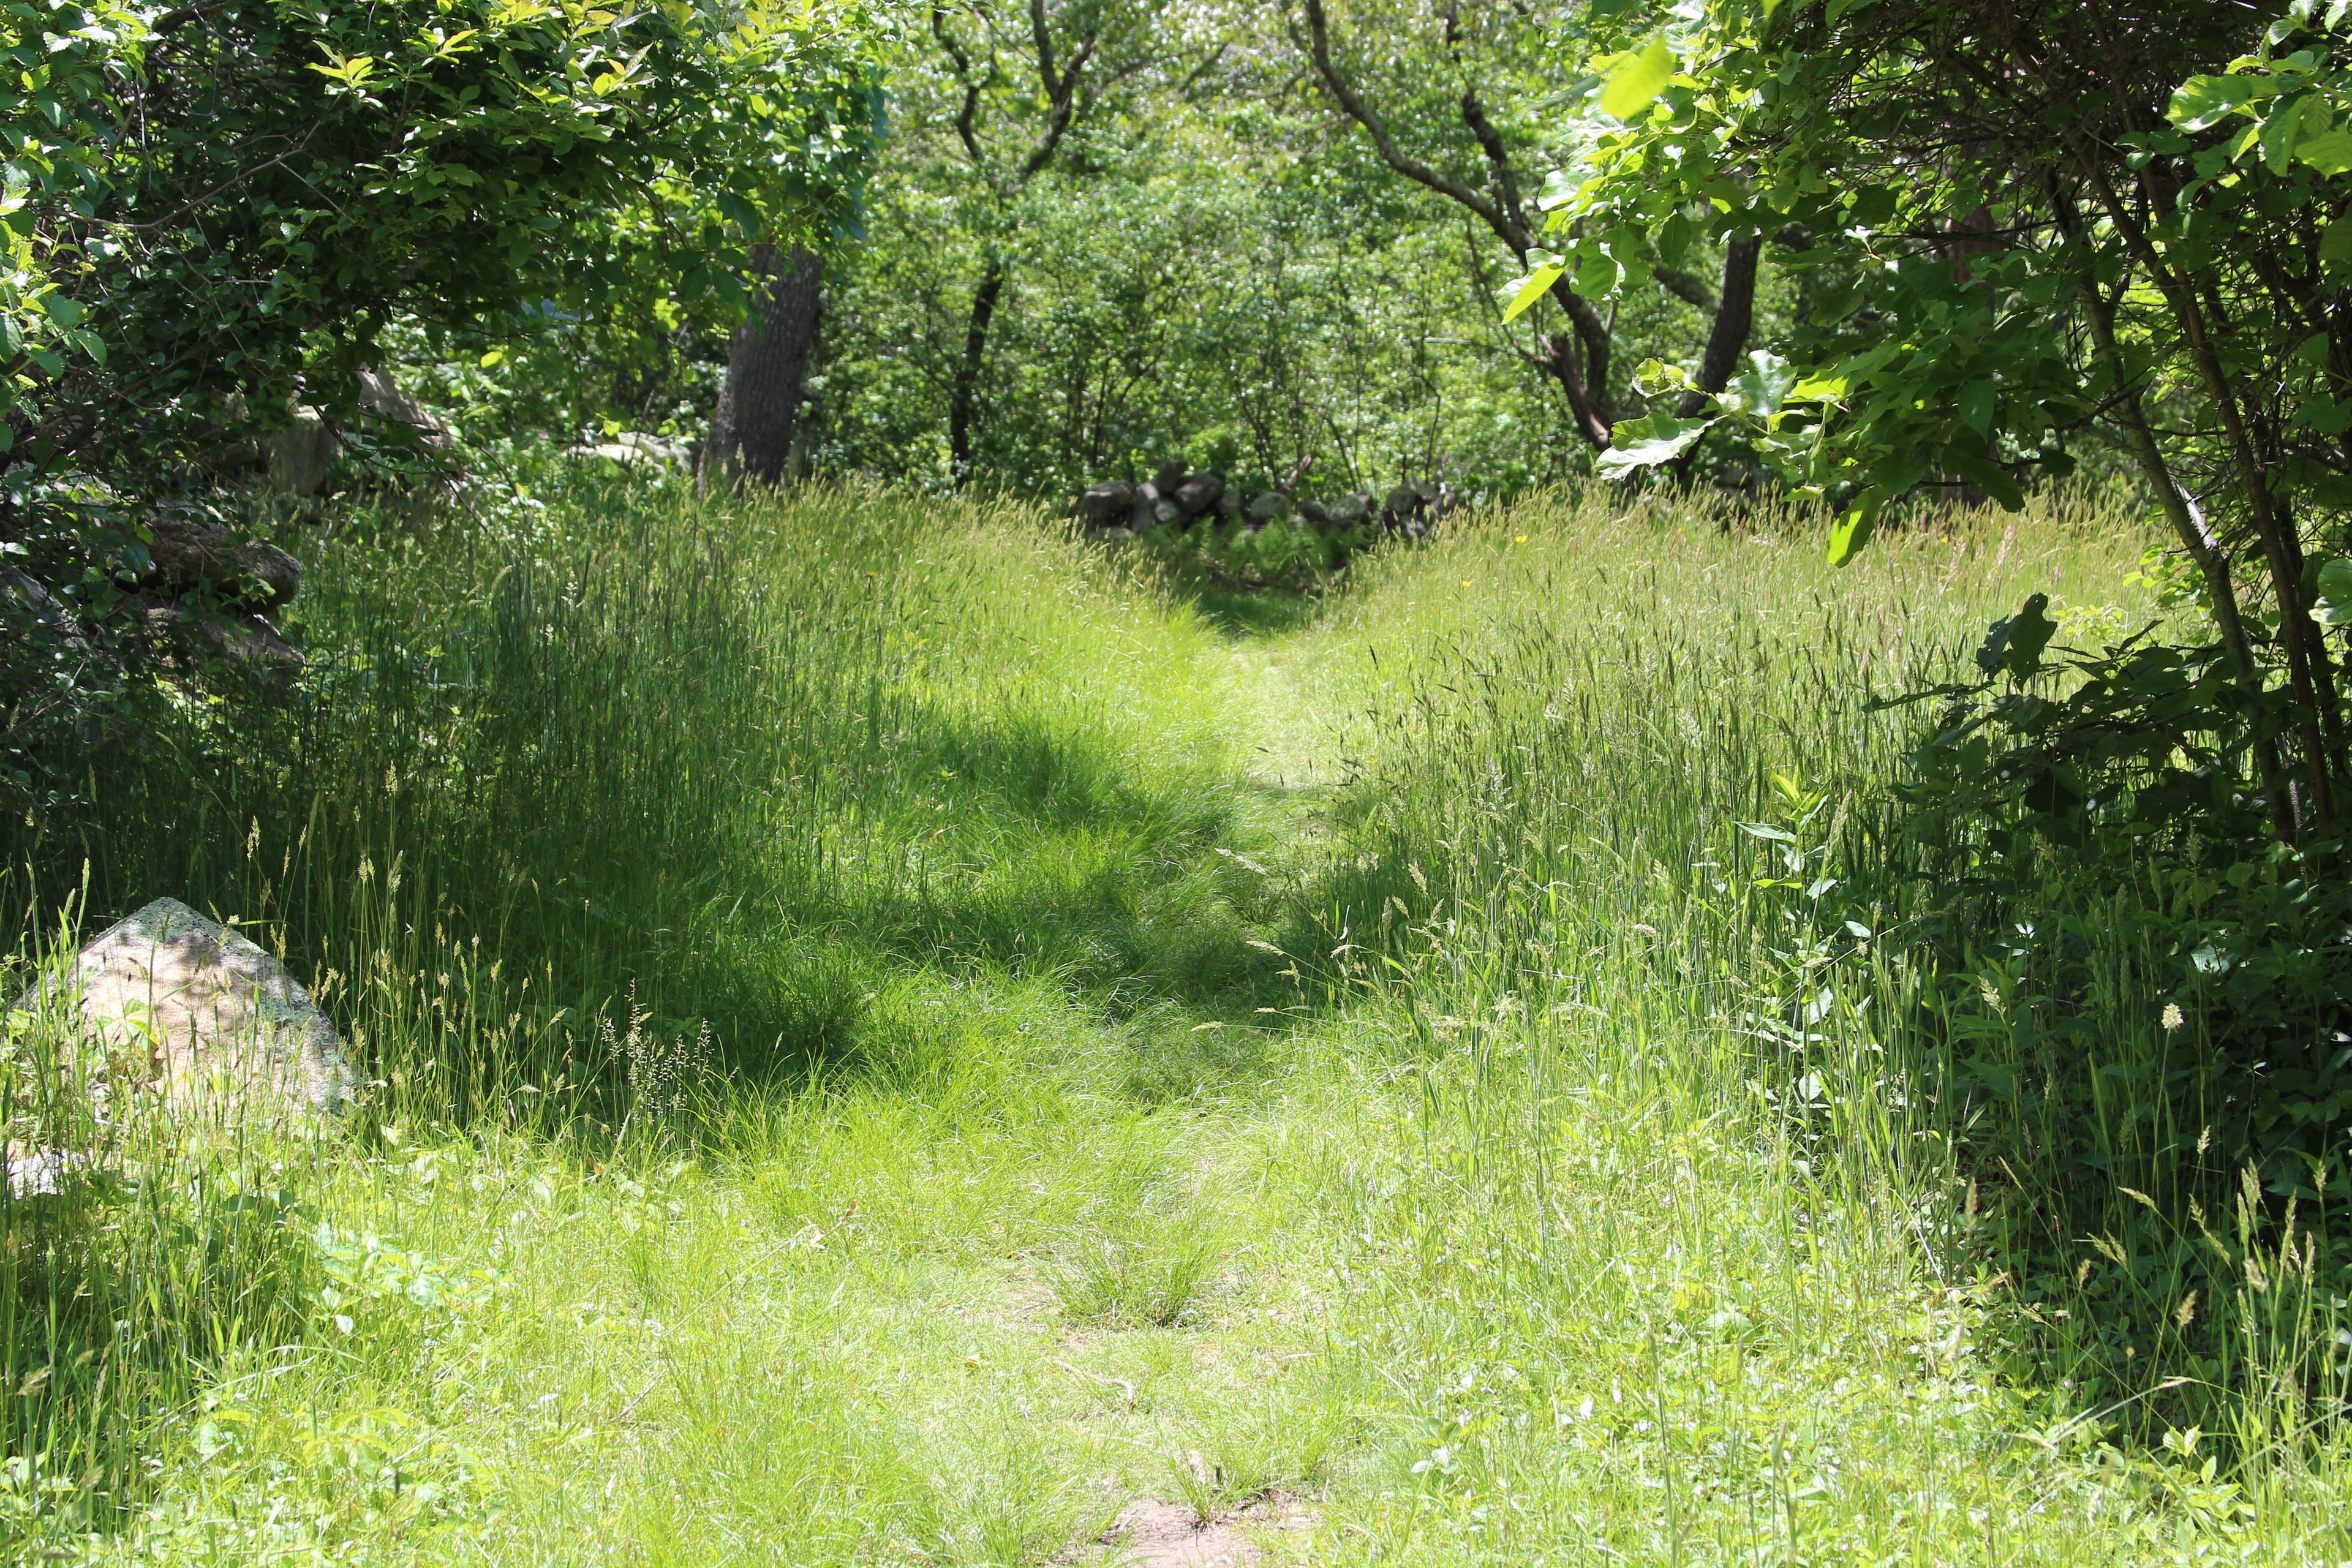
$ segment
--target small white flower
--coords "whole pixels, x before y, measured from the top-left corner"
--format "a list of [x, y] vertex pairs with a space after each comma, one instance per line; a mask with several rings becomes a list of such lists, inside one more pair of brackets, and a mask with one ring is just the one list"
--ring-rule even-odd
[[2162, 1026], [2167, 1032], [2175, 1031], [2182, 1027], [2185, 1022], [2185, 1016], [2178, 1003], [2167, 1003], [2161, 1017]]

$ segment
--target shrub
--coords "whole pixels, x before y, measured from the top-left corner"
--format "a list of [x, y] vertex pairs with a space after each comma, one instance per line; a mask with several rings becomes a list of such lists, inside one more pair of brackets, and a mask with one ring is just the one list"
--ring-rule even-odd
[[[1977, 657], [1981, 678], [1917, 693], [1939, 707], [1934, 728], [1895, 791], [1890, 883], [1873, 893], [1910, 911], [1906, 940], [1932, 973], [1917, 1021], [1940, 1056], [1944, 1122], [1966, 1130], [1961, 1158], [1997, 1202], [2003, 1260], [2022, 1273], [2028, 1307], [2070, 1290], [2099, 1304], [2044, 1325], [2086, 1350], [2174, 1344], [2179, 1373], [2203, 1382], [2237, 1376], [2259, 1296], [2294, 1288], [2316, 1300], [2352, 1288], [2352, 1237], [2332, 1224], [2327, 1200], [2345, 1184], [2352, 1108], [2352, 900], [2335, 870], [2338, 844], [2282, 842], [2269, 819], [2299, 805], [2292, 791], [2263, 788], [2260, 742], [2284, 720], [2279, 695], [2243, 687], [2219, 647], [2163, 646], [2144, 635], [2096, 653], [2042, 658], [2052, 631], [2039, 596], [1993, 630]], [[2333, 1346], [2272, 1347], [2341, 1394]]]

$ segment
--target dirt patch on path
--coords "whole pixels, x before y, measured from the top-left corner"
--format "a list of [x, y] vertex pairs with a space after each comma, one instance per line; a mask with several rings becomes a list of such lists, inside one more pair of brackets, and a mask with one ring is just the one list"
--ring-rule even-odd
[[1128, 1507], [1100, 1542], [1110, 1550], [1103, 1562], [1123, 1568], [1255, 1568], [1265, 1555], [1252, 1535], [1265, 1530], [1312, 1530], [1318, 1521], [1313, 1512], [1270, 1499], [1236, 1515], [1202, 1522], [1194, 1510], [1186, 1505], [1145, 1499]]

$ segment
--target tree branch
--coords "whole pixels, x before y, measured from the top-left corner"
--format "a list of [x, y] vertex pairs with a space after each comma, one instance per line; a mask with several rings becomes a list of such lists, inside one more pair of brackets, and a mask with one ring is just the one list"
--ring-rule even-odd
[[1452, 200], [1479, 216], [1523, 260], [1530, 242], [1523, 226], [1513, 226], [1508, 215], [1496, 204], [1400, 150], [1380, 118], [1358, 94], [1330, 58], [1328, 22], [1321, 0], [1304, 0], [1310, 37], [1309, 52], [1321, 83], [1343, 111], [1365, 130], [1383, 162], [1397, 174]]
[[[1726, 387], [1752, 331], [1757, 276], [1763, 240], [1759, 235], [1733, 239], [1727, 245], [1722, 289], [1702, 359], [1697, 382], [1698, 394], [1718, 394]], [[1698, 409], [1686, 407], [1682, 416], [1687, 418]]]
[[1579, 435], [1595, 449], [1605, 449], [1611, 442], [1612, 419], [1606, 390], [1612, 346], [1611, 330], [1589, 300], [1575, 293], [1564, 276], [1554, 281], [1549, 295], [1569, 318], [1571, 333], [1553, 333], [1545, 341], [1550, 365], [1569, 396]]
[[[1521, 206], [1517, 184], [1502, 138], [1487, 118], [1474, 89], [1465, 89], [1459, 102], [1462, 120], [1485, 153], [1494, 171], [1498, 207], [1508, 217], [1514, 229], [1524, 237], [1531, 235]], [[1523, 239], [1520, 249], [1527, 247]]]
[[1056, 71], [1047, 16], [1043, 0], [1032, 0], [1029, 7], [1034, 52], [1042, 86], [1049, 100], [1058, 100], [1064, 94], [1065, 83], [1059, 79]]
[[981, 86], [973, 79], [970, 57], [947, 29], [943, 6], [934, 5], [930, 13], [934, 37], [953, 61], [958, 79], [964, 86], [963, 100], [955, 123], [960, 138], [975, 167], [986, 174], [987, 162], [977, 141], [975, 121]]
[[[1053, 113], [1013, 183], [1016, 189], [1034, 175], [1050, 161], [1075, 118], [1076, 79], [1093, 52], [1097, 36], [1089, 33], [1081, 42], [1060, 76], [1053, 100]], [[1051, 56], [1041, 55], [1041, 68]]]

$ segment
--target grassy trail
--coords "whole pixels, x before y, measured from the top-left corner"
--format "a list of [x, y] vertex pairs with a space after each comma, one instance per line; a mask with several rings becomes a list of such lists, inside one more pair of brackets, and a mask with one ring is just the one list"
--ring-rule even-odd
[[[999, 958], [895, 968], [864, 1001], [920, 1043], [920, 1055], [810, 1089], [722, 1091], [702, 1106], [693, 1136], [642, 1138], [599, 1154], [390, 1123], [374, 1149], [307, 1172], [305, 1197], [364, 1262], [340, 1344], [300, 1357], [236, 1355], [215, 1370], [142, 1530], [102, 1544], [132, 1556], [467, 1558], [545, 1563], [1088, 1561], [1131, 1503], [1167, 1502], [1159, 1528], [1239, 1516], [1255, 1542], [1295, 1558], [1310, 1552], [1313, 1490], [1339, 1436], [1321, 1391], [1328, 1311], [1275, 1223], [1281, 1130], [1271, 1083], [1297, 1009], [1253, 1009], [1186, 969], [1088, 986], [992, 932]], [[1322, 716], [1299, 705], [1288, 668], [1316, 640], [1303, 626], [1267, 634], [1181, 613], [1160, 629], [1150, 682], [1184, 693], [1174, 724], [1152, 689], [1111, 685], [1106, 701], [1148, 730], [1155, 765], [1228, 803], [1222, 829], [1156, 829], [1155, 885], [1261, 883], [1302, 876], [1317, 827]], [[1103, 918], [1084, 838], [1041, 811], [983, 826], [965, 869], [1024, 881], [1018, 918], [1043, 927]], [[1142, 943], [1234, 945], [1223, 897], [1177, 897], [1157, 933], [1150, 907], [1129, 911]], [[1195, 1058], [1181, 1092], [1132, 1083], [1138, 1058]], [[1197, 1553], [1250, 1547], [1213, 1531], [1171, 1549]], [[1036, 885], [1035, 863], [1066, 854], [1076, 872]], [[1067, 672], [1080, 683], [1133, 677], [1116, 663]]]
[[[128, 1518], [45, 1506], [22, 1480], [0, 1488], [0, 1521], [66, 1557], [93, 1561], [654, 1565], [1207, 1562], [1456, 1564], [2352, 1562], [2340, 1458], [2323, 1447], [2231, 1476], [2115, 1441], [2060, 1378], [2015, 1354], [2002, 1282], [1979, 1267], [1942, 1147], [1906, 1117], [1866, 1011], [1824, 989], [1793, 1068], [1762, 1058], [1752, 1018], [1779, 1007], [1796, 905], [1748, 889], [1755, 845], [1738, 821], [1786, 821], [1792, 835], [1869, 785], [1904, 743], [1866, 701], [2027, 593], [2118, 619], [2134, 551], [2053, 521], [1889, 541], [1832, 579], [1809, 542], [1549, 500], [1360, 564], [1345, 595], [1274, 614], [1136, 576], [1016, 516], [934, 514], [852, 500], [720, 519], [749, 542], [701, 579], [675, 566], [597, 597], [614, 531], [531, 542], [544, 604], [509, 561], [470, 562], [421, 613], [359, 559], [328, 580], [316, 636], [373, 649], [373, 672], [424, 643], [400, 615], [462, 650], [410, 715], [436, 745], [389, 760], [365, 747], [396, 728], [371, 713], [309, 820], [359, 824], [323, 886], [416, 900], [346, 972], [399, 979], [331, 995], [385, 1046], [388, 1078], [489, 1047], [524, 1065], [462, 1124], [388, 1088], [383, 1110], [344, 1142], [268, 1152], [302, 1272], [295, 1324], [186, 1341], [187, 1385], [82, 1405], [136, 1441], [142, 1468]], [[553, 1062], [521, 1052], [529, 993], [462, 931], [497, 894], [557, 955], [526, 971], [604, 1013], [628, 1109], [617, 1125], [551, 1119]], [[1152, 1500], [1235, 1532], [1144, 1550], [1099, 1544], [1126, 1509]], [[809, 1041], [795, 1070], [758, 1069], [734, 1034], [706, 1045], [691, 1019]], [[228, 839], [212, 902], [286, 899], [240, 882], [281, 829]], [[513, 703], [528, 748], [437, 694]], [[681, 512], [680, 560], [714, 549], [702, 514]], [[467, 795], [453, 782], [520, 777], [530, 789]], [[740, 588], [731, 619], [706, 609], [712, 581]]]

